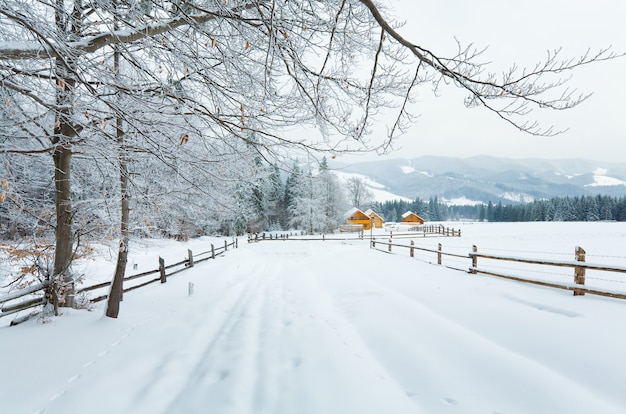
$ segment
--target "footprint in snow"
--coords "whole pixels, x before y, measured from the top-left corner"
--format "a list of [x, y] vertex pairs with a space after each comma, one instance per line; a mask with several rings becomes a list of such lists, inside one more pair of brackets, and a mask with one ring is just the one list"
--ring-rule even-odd
[[68, 391], [64, 390], [60, 392], [56, 394], [55, 394], [49, 398], [49, 401], [54, 401], [61, 397], [62, 396]]
[[81, 374], [77, 374], [71, 377], [67, 380], [68, 383], [72, 383], [79, 379], [81, 376]]
[[445, 402], [451, 405], [459, 405], [459, 403], [456, 399], [447, 397], [443, 399]]

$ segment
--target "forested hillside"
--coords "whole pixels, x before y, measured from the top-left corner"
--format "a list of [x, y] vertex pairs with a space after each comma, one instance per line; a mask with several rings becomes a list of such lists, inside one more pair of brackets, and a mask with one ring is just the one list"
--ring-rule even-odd
[[542, 221], [626, 221], [626, 197], [596, 196], [557, 197], [525, 203], [505, 204], [499, 202], [494, 205], [491, 201], [487, 204], [469, 205], [449, 205], [439, 202], [436, 196], [427, 202], [418, 198], [411, 202], [397, 200], [374, 204], [374, 208], [383, 215], [387, 221], [399, 221], [402, 214], [407, 211], [413, 211], [426, 220], [436, 221], [457, 220], [471, 220], [495, 222]]

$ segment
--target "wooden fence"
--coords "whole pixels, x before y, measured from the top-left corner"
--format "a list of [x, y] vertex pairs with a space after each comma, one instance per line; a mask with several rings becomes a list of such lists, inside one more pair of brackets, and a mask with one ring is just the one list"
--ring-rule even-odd
[[[174, 263], [166, 265], [164, 258], [158, 257], [158, 268], [137, 274], [131, 275], [124, 278], [124, 282], [126, 282], [148, 277], [152, 275], [158, 275], [142, 282], [123, 289], [124, 293], [143, 287], [156, 282], [167, 283], [167, 278], [190, 268], [194, 267], [195, 264], [215, 258], [225, 253], [230, 248], [238, 248], [238, 239], [234, 239], [230, 244], [225, 240], [223, 245], [217, 247], [213, 244], [210, 245], [210, 250], [194, 255], [191, 250], [187, 249], [187, 256], [184, 260]], [[13, 292], [0, 298], [0, 318], [6, 316], [28, 309], [47, 304], [43, 293], [48, 286], [48, 283], [40, 283], [27, 288]], [[112, 281], [105, 282], [80, 288], [75, 291], [76, 295], [83, 293], [105, 288], [110, 286]], [[108, 293], [90, 299], [91, 304], [104, 300], [108, 297]], [[22, 301], [18, 303], [14, 303], [17, 299], [30, 296], [38, 293], [37, 297]], [[28, 318], [20, 319], [18, 323]], [[18, 324], [13, 321], [11, 325]]]
[[[336, 241], [357, 240], [370, 239], [374, 237], [371, 232], [365, 231], [359, 231], [346, 234], [339, 236], [332, 234], [324, 234], [313, 236], [303, 236], [302, 233], [279, 233], [275, 234], [271, 233], [252, 234], [248, 234], [248, 242], [297, 240], [302, 241]], [[426, 226], [416, 226], [408, 228], [406, 232], [403, 231], [394, 233], [389, 231], [389, 237], [392, 239], [440, 236], [441, 237], [461, 237], [461, 230], [447, 227], [440, 225], [428, 225]]]
[[[464, 269], [452, 268], [465, 271], [471, 274], [484, 274], [516, 281], [572, 291], [575, 296], [582, 295], [586, 293], [621, 299], [626, 299], [626, 291], [621, 291], [606, 289], [592, 288], [585, 286], [587, 269], [604, 272], [626, 273], [626, 267], [613, 265], [586, 263], [586, 251], [581, 247], [575, 247], [574, 261], [560, 261], [538, 258], [528, 258], [511, 256], [478, 253], [478, 246], [473, 246], [472, 252], [465, 254], [452, 253], [443, 251], [441, 242], [438, 245], [438, 249], [434, 249], [415, 246], [413, 239], [409, 245], [394, 243], [392, 239], [387, 242], [373, 239], [370, 246], [374, 249], [381, 250], [377, 246], [387, 246], [383, 251], [391, 253], [394, 248], [408, 249], [410, 257], [414, 257], [416, 250], [436, 254], [437, 264], [442, 265], [444, 256], [466, 259], [470, 260], [469, 267]], [[572, 283], [535, 279], [513, 274], [508, 274], [482, 265], [483, 260], [502, 262], [513, 262], [536, 266], [563, 267], [573, 268]], [[612, 280], [613, 283], [626, 283], [626, 277], [622, 280]], [[478, 264], [481, 258], [481, 265]]]

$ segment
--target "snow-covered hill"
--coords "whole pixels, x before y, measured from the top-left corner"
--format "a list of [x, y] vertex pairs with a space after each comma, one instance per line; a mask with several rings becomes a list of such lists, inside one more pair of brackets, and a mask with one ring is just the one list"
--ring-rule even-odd
[[419, 197], [426, 200], [435, 196], [442, 200], [466, 200], [466, 204], [481, 202], [527, 202], [543, 198], [602, 194], [617, 196], [626, 195], [626, 165], [583, 160], [506, 159], [490, 157], [457, 158], [424, 156], [420, 158], [387, 160], [335, 166], [345, 173], [359, 174], [377, 183], [387, 192], [412, 199]]
[[409, 198], [395, 194], [385, 189], [385, 186], [377, 182], [371, 178], [365, 175], [356, 173], [350, 173], [336, 170], [332, 172], [339, 177], [340, 182], [346, 185], [346, 182], [351, 178], [357, 178], [361, 180], [374, 196], [374, 200], [381, 203], [386, 201], [395, 200], [400, 200], [411, 201]]
[[[626, 317], [626, 301], [589, 296], [575, 297], [568, 292], [464, 273], [408, 257], [407, 251], [391, 254], [370, 249], [367, 241], [346, 242], [288, 242], [240, 243], [239, 249], [171, 277], [165, 285], [157, 284], [125, 294], [119, 320], [103, 319], [101, 304], [91, 311], [72, 311], [43, 325], [35, 320], [9, 329], [0, 318], [0, 365], [4, 374], [0, 394], [0, 412], [13, 414], [124, 413], [309, 414], [526, 413], [619, 414], [626, 412], [624, 385], [626, 337], [620, 328]], [[467, 253], [473, 244], [511, 251], [573, 254], [573, 245], [582, 243], [589, 254], [623, 261], [625, 223], [464, 223], [462, 238], [415, 240], [418, 245], [443, 243], [445, 248]], [[131, 263], [153, 262], [158, 254], [185, 254], [203, 239], [183, 243], [169, 242], [132, 248]], [[112, 267], [102, 258], [88, 265], [91, 278]], [[194, 283], [194, 293], [189, 295], [189, 283]]]

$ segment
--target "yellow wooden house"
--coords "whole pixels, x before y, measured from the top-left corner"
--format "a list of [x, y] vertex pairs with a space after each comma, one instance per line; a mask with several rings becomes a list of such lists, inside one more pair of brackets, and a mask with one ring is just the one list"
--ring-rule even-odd
[[402, 221], [403, 223], [416, 224], [424, 224], [425, 220], [416, 214], [410, 211], [408, 211], [402, 215]]
[[370, 224], [371, 220], [368, 215], [357, 208], [352, 208], [346, 215], [346, 223], [349, 225], [361, 225], [364, 230], [370, 230]]
[[371, 223], [374, 228], [382, 228], [383, 226], [383, 218], [371, 209], [369, 209], [364, 213], [371, 219]]

